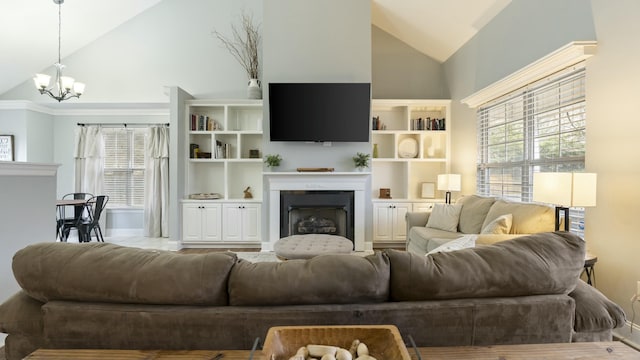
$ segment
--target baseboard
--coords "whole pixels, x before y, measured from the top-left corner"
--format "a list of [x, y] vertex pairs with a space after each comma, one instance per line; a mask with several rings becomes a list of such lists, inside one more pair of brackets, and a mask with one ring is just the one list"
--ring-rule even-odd
[[629, 322], [631, 321], [627, 321], [624, 327], [613, 330], [613, 335], [615, 339], [621, 341], [630, 346], [640, 351], [640, 325]]

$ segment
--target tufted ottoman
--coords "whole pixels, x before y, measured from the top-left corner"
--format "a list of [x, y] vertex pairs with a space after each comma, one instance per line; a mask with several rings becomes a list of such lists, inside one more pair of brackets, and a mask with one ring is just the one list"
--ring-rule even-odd
[[353, 242], [345, 237], [333, 235], [319, 234], [308, 234], [304, 235], [293, 235], [279, 239], [274, 245], [274, 251], [277, 256], [284, 259], [308, 259], [321, 254], [348, 254], [352, 252], [353, 248]]

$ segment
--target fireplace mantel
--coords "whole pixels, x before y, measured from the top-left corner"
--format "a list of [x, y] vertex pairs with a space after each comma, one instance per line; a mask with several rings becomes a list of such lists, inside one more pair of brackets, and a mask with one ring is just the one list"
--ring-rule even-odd
[[354, 247], [356, 251], [372, 250], [365, 247], [365, 195], [369, 178], [371, 174], [366, 172], [264, 172], [264, 178], [268, 194], [268, 209], [267, 218], [268, 228], [267, 241], [263, 242], [262, 251], [272, 251], [275, 243], [280, 237], [280, 191], [289, 190], [345, 190], [354, 191]]

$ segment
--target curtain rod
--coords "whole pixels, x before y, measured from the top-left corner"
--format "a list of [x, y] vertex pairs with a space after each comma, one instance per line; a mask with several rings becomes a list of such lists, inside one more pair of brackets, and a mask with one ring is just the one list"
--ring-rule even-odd
[[90, 125], [105, 126], [122, 126], [126, 128], [126, 127], [131, 126], [135, 127], [146, 126], [165, 126], [169, 127], [170, 123], [89, 123], [91, 124], [83, 123], [77, 123], [77, 126], [86, 126]]

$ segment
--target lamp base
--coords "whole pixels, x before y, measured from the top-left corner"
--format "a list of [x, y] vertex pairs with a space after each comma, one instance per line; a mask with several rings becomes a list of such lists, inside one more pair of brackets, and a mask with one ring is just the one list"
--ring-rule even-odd
[[560, 229], [560, 222], [561, 224], [560, 215], [560, 211], [564, 212], [564, 231], [568, 232], [570, 227], [569, 208], [567, 207], [556, 206], [555, 209], [555, 231], [559, 231]]
[[451, 202], [451, 192], [449, 191], [448, 190], [445, 194], [445, 202], [446, 204], [450, 204]]

